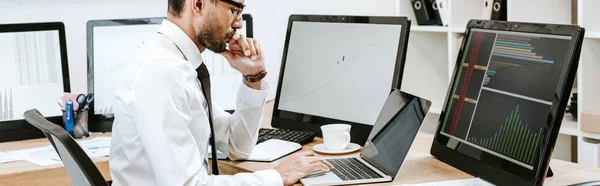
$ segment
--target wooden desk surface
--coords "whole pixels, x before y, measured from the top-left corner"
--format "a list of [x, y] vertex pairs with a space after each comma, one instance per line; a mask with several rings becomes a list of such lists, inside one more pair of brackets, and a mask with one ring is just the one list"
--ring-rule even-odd
[[[441, 162], [430, 155], [429, 151], [433, 137], [431, 134], [419, 133], [412, 146], [398, 177], [394, 183], [381, 183], [372, 185], [386, 185], [401, 184], [420, 183], [438, 181], [473, 178], [473, 177], [453, 167]], [[18, 161], [9, 163], [0, 164], [0, 186], [11, 185], [46, 185], [49, 183], [54, 183], [51, 185], [69, 185], [65, 169], [60, 165], [41, 166], [25, 161]], [[546, 185], [564, 185], [600, 179], [600, 169], [588, 167], [573, 163], [555, 159], [550, 162], [556, 176], [546, 179]], [[242, 161], [220, 161], [219, 166], [221, 171], [226, 174], [234, 174], [240, 172], [250, 172], [260, 170], [270, 169], [274, 167], [285, 158], [269, 163]], [[0, 143], [0, 151], [7, 151], [38, 147], [49, 145], [48, 140], [44, 139], [29, 140], [14, 142]], [[110, 180], [109, 167], [107, 157], [92, 159], [106, 180]], [[301, 151], [311, 150], [314, 145], [322, 143], [322, 139], [318, 139], [313, 142], [305, 145]], [[108, 136], [111, 134], [102, 134], [94, 133], [93, 136]], [[343, 156], [358, 155], [359, 151], [347, 154]], [[330, 157], [330, 155], [320, 154], [323, 156]]]
[[[417, 136], [408, 154], [400, 171], [399, 177], [392, 183], [369, 184], [372, 185], [393, 185], [410, 184], [431, 182], [473, 178], [474, 177], [457, 169], [438, 160], [429, 154], [433, 138], [433, 135], [420, 132]], [[600, 179], [600, 168], [585, 167], [585, 166], [556, 159], [551, 159], [551, 166], [554, 172], [554, 176], [545, 180], [545, 185], [565, 185], [596, 180]], [[286, 158], [283, 158], [274, 162], [268, 163], [241, 161], [221, 161], [219, 166], [229, 168], [226, 170], [235, 170], [227, 173], [248, 172], [269, 169], [274, 167]], [[312, 146], [323, 142], [320, 138], [313, 142], [304, 146], [301, 151], [305, 151], [312, 150]], [[358, 155], [359, 151], [342, 155], [339, 156], [349, 156]], [[332, 157], [331, 155], [319, 154], [326, 157]]]
[[[389, 185], [419, 183], [460, 179], [473, 178], [472, 176], [465, 173], [436, 159], [429, 154], [429, 150], [431, 146], [433, 135], [424, 133], [419, 133], [412, 146], [398, 177], [394, 183], [381, 183], [372, 185]], [[17, 161], [8, 163], [0, 164], [0, 186], [11, 185], [48, 185], [48, 183], [53, 183], [51, 185], [67, 186], [69, 183], [65, 170], [62, 165], [41, 166], [25, 161]], [[546, 179], [546, 185], [564, 185], [600, 179], [600, 168], [593, 168], [573, 163], [555, 159], [552, 159], [551, 166], [556, 176]], [[220, 161], [219, 166], [220, 170], [225, 174], [234, 174], [240, 172], [249, 172], [273, 168], [286, 157], [274, 162], [266, 163], [242, 161]], [[15, 150], [38, 147], [50, 145], [46, 138], [38, 139], [4, 143], [0, 143], [0, 151], [4, 152]], [[106, 180], [110, 180], [109, 166], [107, 157], [92, 159]], [[264, 121], [261, 126], [264, 127], [270, 127], [270, 117], [273, 104], [266, 105]], [[304, 146], [302, 151], [311, 150], [314, 145], [322, 143], [322, 139], [318, 139], [313, 142]], [[100, 136], [110, 136], [110, 133], [93, 133], [91, 137]], [[356, 155], [360, 152], [349, 153], [344, 156]]]
[[[17, 185], [48, 185], [52, 183], [51, 185], [64, 186], [70, 185], [66, 172], [62, 164], [58, 164], [46, 166], [42, 166], [23, 160], [24, 161], [19, 161], [0, 164], [0, 186]], [[50, 145], [49, 141], [45, 138], [28, 140], [21, 141], [0, 143], [0, 151], [4, 152], [23, 149], [40, 147]], [[105, 179], [110, 180], [110, 176], [108, 162], [108, 157], [104, 157], [100, 158], [94, 158], [93, 160]], [[110, 136], [110, 133], [92, 133], [90, 137], [106, 136]]]

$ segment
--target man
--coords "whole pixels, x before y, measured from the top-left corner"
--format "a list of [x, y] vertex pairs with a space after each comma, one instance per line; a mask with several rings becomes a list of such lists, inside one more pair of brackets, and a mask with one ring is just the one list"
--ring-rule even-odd
[[269, 86], [260, 80], [264, 75], [264, 56], [257, 40], [235, 34], [235, 30], [242, 27], [241, 13], [243, 9], [244, 0], [168, 0], [169, 8], [167, 19], [163, 21], [159, 31], [141, 46], [137, 52], [136, 59], [127, 65], [127, 72], [118, 88], [114, 109], [115, 115], [110, 160], [110, 168], [113, 185], [149, 186], [162, 185], [168, 186], [215, 185], [290, 185], [312, 172], [319, 170], [331, 170], [332, 166], [311, 152], [298, 153], [286, 159], [274, 169], [233, 175], [208, 175], [207, 156], [211, 129], [208, 102], [201, 87], [208, 85], [197, 78], [202, 69], [206, 70], [200, 54], [206, 49], [222, 54], [233, 68], [241, 72], [245, 77], [238, 93], [236, 113], [230, 115], [214, 104], [212, 110], [216, 148], [235, 160], [248, 158], [256, 142], [265, 99]]

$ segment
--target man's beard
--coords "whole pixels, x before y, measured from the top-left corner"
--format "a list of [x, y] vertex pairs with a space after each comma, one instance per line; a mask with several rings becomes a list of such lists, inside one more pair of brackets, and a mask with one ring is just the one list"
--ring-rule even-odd
[[220, 53], [226, 50], [226, 44], [225, 39], [232, 37], [235, 32], [235, 29], [232, 33], [228, 33], [224, 38], [218, 36], [221, 33], [223, 33], [223, 29], [221, 29], [219, 24], [220, 22], [215, 15], [211, 15], [207, 24], [204, 25], [197, 39], [203, 46], [212, 51], [216, 53]]

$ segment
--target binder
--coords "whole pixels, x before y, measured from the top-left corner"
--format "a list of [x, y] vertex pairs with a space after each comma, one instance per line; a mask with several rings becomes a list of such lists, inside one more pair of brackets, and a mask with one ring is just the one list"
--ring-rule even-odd
[[434, 14], [433, 13], [433, 8], [431, 4], [430, 0], [411, 0], [411, 4], [414, 11], [418, 26], [419, 25], [435, 25], [437, 24], [437, 20]]
[[450, 19], [448, 14], [449, 12], [447, 0], [433, 0], [433, 3], [432, 3], [434, 11], [437, 11], [438, 25], [444, 26], [448, 26]]
[[506, 21], [507, 19], [507, 0], [493, 0], [493, 2], [491, 14], [491, 20], [497, 20]]
[[429, 0], [429, 4], [427, 5], [431, 6], [431, 14], [434, 16], [432, 16], [435, 20], [436, 24], [434, 25], [443, 25], [441, 21], [440, 15], [438, 9], [436, 0]]

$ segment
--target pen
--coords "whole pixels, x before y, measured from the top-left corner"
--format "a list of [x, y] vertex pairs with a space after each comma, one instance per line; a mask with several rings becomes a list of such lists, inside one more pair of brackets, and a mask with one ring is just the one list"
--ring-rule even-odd
[[73, 104], [71, 100], [68, 100], [65, 106], [65, 128], [67, 132], [71, 135], [73, 135], [74, 120], [73, 115]]

